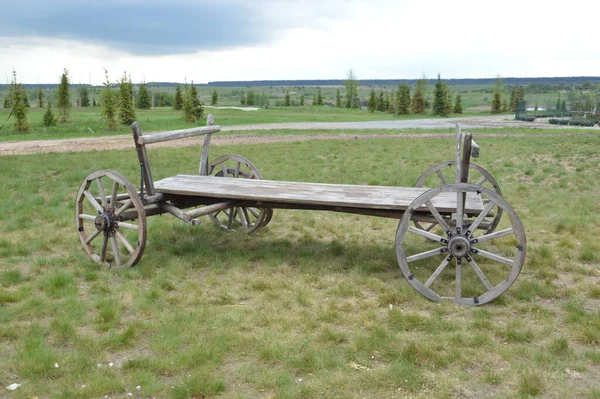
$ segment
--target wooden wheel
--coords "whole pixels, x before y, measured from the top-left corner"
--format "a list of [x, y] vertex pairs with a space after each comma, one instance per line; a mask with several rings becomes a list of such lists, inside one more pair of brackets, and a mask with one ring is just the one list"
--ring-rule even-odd
[[145, 247], [147, 227], [144, 207], [134, 187], [128, 180], [118, 173], [110, 170], [99, 170], [87, 176], [81, 185], [78, 192], [75, 205], [75, 215], [77, 231], [84, 249], [93, 261], [112, 268], [123, 268], [133, 266], [138, 262], [142, 255]]
[[[415, 290], [433, 301], [449, 300], [459, 304], [473, 306], [484, 304], [496, 298], [509, 288], [519, 275], [524, 262], [526, 251], [526, 236], [520, 219], [510, 204], [494, 191], [473, 184], [459, 183], [445, 185], [429, 190], [413, 201], [406, 211], [397, 229], [396, 242], [396, 252], [400, 268], [404, 276]], [[440, 214], [432, 204], [432, 200], [442, 193], [456, 193], [458, 204], [463, 203], [466, 193], [473, 193], [489, 200], [484, 209], [475, 219], [464, 218], [459, 206], [454, 219]], [[491, 233], [477, 228], [494, 207], [502, 208], [504, 217], [499, 223], [501, 230]], [[438, 228], [432, 232], [410, 226], [423, 211], [427, 211], [436, 219]]]
[[[237, 206], [213, 213], [209, 216], [213, 222], [223, 229], [231, 231], [239, 230], [250, 234], [259, 228], [264, 227], [270, 222], [273, 212], [271, 208], [267, 208], [247, 207]], [[208, 174], [218, 177], [256, 179], [263, 179], [257, 168], [246, 158], [236, 155], [224, 155], [214, 160], [210, 165]]]
[[[434, 166], [423, 173], [415, 183], [415, 187], [436, 187], [440, 185], [444, 185], [450, 182], [455, 182], [455, 161], [447, 161]], [[475, 184], [489, 189], [494, 191], [502, 198], [500, 186], [489, 172], [482, 167], [476, 164], [470, 163], [469, 170], [469, 180], [467, 183]], [[502, 209], [499, 207], [494, 207], [487, 218], [481, 223], [481, 227], [486, 233], [490, 233], [494, 231], [502, 217]], [[437, 225], [436, 223], [427, 223], [415, 221], [415, 225], [419, 228], [429, 231]]]

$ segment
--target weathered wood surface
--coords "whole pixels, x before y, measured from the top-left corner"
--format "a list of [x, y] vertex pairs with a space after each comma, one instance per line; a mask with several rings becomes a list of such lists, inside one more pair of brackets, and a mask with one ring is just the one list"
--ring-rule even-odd
[[[264, 202], [267, 207], [269, 202], [334, 207], [380, 209], [404, 211], [414, 199], [429, 189], [425, 188], [354, 185], [292, 182], [265, 180], [227, 178], [210, 176], [188, 175], [178, 175], [155, 182], [155, 189], [160, 193], [190, 196], [198, 196]], [[456, 211], [457, 194], [452, 193], [443, 193], [434, 199], [433, 205], [440, 212], [447, 213]], [[483, 205], [480, 197], [473, 193], [467, 196], [466, 207], [466, 212], [476, 214], [483, 210]]]
[[216, 133], [221, 130], [219, 125], [212, 126], [200, 127], [195, 128], [163, 132], [154, 133], [146, 135], [141, 136], [137, 138], [137, 144], [143, 145], [178, 139], [191, 137], [199, 135]]

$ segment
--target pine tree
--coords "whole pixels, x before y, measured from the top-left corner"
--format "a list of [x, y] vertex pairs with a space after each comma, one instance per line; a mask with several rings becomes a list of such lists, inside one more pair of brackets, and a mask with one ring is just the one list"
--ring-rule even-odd
[[377, 99], [376, 94], [374, 88], [372, 88], [369, 99], [367, 105], [368, 109], [373, 113], [377, 108]]
[[30, 108], [30, 105], [27, 92], [26, 90], [22, 88], [22, 92], [23, 96], [22, 95], [22, 100], [26, 108]]
[[255, 94], [252, 88], [249, 88], [247, 93], [246, 95], [246, 99], [245, 104], [249, 106], [254, 106], [256, 102], [255, 98]]
[[560, 94], [559, 92], [558, 97], [555, 108], [556, 110], [560, 110], [561, 108], [561, 103]]
[[104, 88], [101, 94], [101, 115], [106, 118], [107, 128], [109, 130], [116, 130], [117, 126], [117, 119], [116, 121], [117, 113], [116, 94], [111, 89], [111, 85], [109, 79], [107, 70], [105, 68], [106, 81], [104, 84]]
[[336, 101], [335, 106], [337, 107], [341, 107], [341, 102], [340, 91], [338, 88], [336, 91]]
[[190, 123], [196, 122], [195, 120], [193, 109], [193, 105], [191, 96], [192, 96], [191, 90], [186, 83], [184, 87], [184, 91], [185, 95], [182, 95], [183, 99], [182, 108], [184, 112], [184, 118], [185, 122]]
[[137, 107], [140, 109], [150, 109], [151, 107], [151, 99], [150, 94], [148, 90], [147, 85], [144, 81], [140, 86], [139, 88], [137, 100]]
[[60, 78], [60, 83], [58, 89], [58, 97], [57, 106], [59, 109], [59, 114], [58, 121], [61, 123], [66, 123], [68, 120], [71, 104], [69, 89], [70, 84], [69, 79], [68, 70], [65, 68]]
[[496, 91], [493, 98], [491, 112], [493, 114], [497, 114], [501, 113], [501, 95], [499, 91]]
[[13, 127], [17, 133], [28, 133], [30, 125], [27, 120], [27, 115], [28, 109], [25, 103], [26, 93], [21, 84], [17, 83], [17, 77], [16, 72], [17, 71], [13, 70], [13, 79], [11, 83], [10, 92], [11, 97], [12, 95], [12, 112], [14, 116], [15, 120]]
[[303, 92], [300, 99], [300, 106], [304, 106], [305, 98], [305, 96]]
[[173, 108], [175, 110], [182, 110], [183, 108], [183, 100], [182, 93], [180, 85], [179, 84], [176, 88], [174, 101]]
[[462, 102], [460, 94], [457, 94], [455, 101], [454, 109], [454, 113], [458, 114], [462, 114], [463, 112], [462, 106]]
[[394, 95], [391, 91], [387, 99], [386, 100], [387, 108], [387, 112], [390, 113], [394, 114], [395, 112], [395, 106]]
[[384, 97], [384, 93], [382, 89], [379, 93], [377, 101], [377, 110], [383, 112], [386, 110], [385, 100]]
[[425, 112], [426, 108], [425, 100], [423, 91], [422, 86], [417, 83], [415, 87], [415, 92], [412, 99], [412, 109], [413, 113], [419, 114], [423, 114]]
[[89, 93], [88, 89], [86, 87], [82, 86], [79, 89], [80, 106], [83, 107], [88, 107], [90, 106]]
[[196, 120], [201, 119], [203, 115], [204, 109], [203, 111], [203, 106], [199, 98], [198, 91], [196, 85], [195, 87], [192, 80], [190, 91], [191, 100], [192, 108], [192, 112], [195, 119]]
[[284, 102], [284, 106], [289, 107], [291, 105], [290, 96], [289, 90], [288, 92], [287, 90], [285, 95]]
[[211, 96], [211, 104], [212, 106], [216, 106], [218, 103], [218, 94], [216, 90], [217, 89], [214, 89]]
[[402, 84], [398, 86], [397, 97], [398, 110], [398, 114], [403, 115], [409, 114], [410, 110], [411, 103], [410, 92], [410, 87], [406, 84]]
[[41, 88], [38, 88], [37, 96], [38, 102], [38, 106], [39, 108], [43, 108], [44, 104], [43, 103], [43, 99], [44, 97], [43, 92]]
[[136, 117], [133, 105], [133, 89], [131, 79], [127, 75], [125, 71], [119, 83], [119, 119], [121, 124], [128, 125], [132, 124], [135, 121]]
[[320, 86], [319, 88], [318, 86], [317, 91], [317, 105], [323, 105], [323, 99]]
[[447, 116], [451, 113], [452, 109], [449, 90], [447, 86], [441, 79], [440, 73], [438, 77], [434, 90], [433, 115]]
[[51, 106], [51, 102], [47, 101], [47, 109], [43, 117], [43, 125], [46, 127], [51, 127], [56, 125], [56, 119], [53, 112], [52, 111]]

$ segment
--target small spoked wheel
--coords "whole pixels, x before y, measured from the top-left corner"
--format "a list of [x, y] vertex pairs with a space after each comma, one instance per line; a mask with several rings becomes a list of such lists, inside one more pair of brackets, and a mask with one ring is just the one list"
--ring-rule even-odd
[[[251, 233], [259, 228], [264, 227], [271, 221], [273, 213], [272, 208], [265, 208], [237, 206], [210, 214], [209, 216], [216, 225], [225, 230], [233, 231], [238, 230], [247, 233]], [[208, 174], [218, 177], [252, 179], [263, 179], [257, 168], [246, 158], [236, 155], [224, 155], [214, 160], [210, 165]]]
[[[415, 183], [415, 187], [435, 187], [455, 181], [456, 161], [448, 161], [436, 165], [424, 172]], [[502, 198], [500, 186], [489, 172], [482, 167], [474, 163], [470, 163], [469, 170], [469, 183], [484, 187], [494, 191]], [[493, 232], [502, 218], [502, 209], [496, 206], [481, 224], [479, 227], [489, 233]], [[436, 226], [436, 223], [430, 223], [415, 221], [415, 225], [419, 228], [429, 231]]]
[[99, 170], [86, 177], [79, 189], [76, 200], [75, 209], [75, 217], [78, 234], [84, 249], [93, 261], [112, 268], [123, 268], [133, 266], [138, 262], [142, 255], [145, 247], [147, 227], [144, 207], [135, 188], [128, 180], [118, 173], [110, 170]]
[[[526, 236], [520, 219], [511, 205], [494, 191], [473, 184], [460, 183], [444, 185], [427, 191], [414, 200], [405, 212], [397, 229], [396, 242], [396, 252], [400, 268], [404, 276], [414, 289], [426, 297], [434, 301], [448, 300], [463, 305], [474, 306], [486, 303], [496, 298], [509, 288], [517, 278], [522, 268], [526, 252]], [[498, 222], [499, 230], [491, 233], [478, 228], [495, 206], [504, 211], [504, 218]], [[437, 223], [435, 228], [428, 231], [411, 226], [425, 214], [434, 217]], [[463, 212], [461, 205], [466, 204]]]

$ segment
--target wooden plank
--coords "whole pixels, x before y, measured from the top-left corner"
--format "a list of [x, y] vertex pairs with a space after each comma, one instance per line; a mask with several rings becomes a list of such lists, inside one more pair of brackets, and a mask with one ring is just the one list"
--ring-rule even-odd
[[137, 144], [142, 145], [150, 144], [172, 140], [191, 137], [199, 135], [209, 134], [216, 133], [220, 131], [220, 126], [216, 125], [212, 126], [200, 127], [164, 132], [160, 132], [141, 136], [137, 138]]
[[151, 196], [155, 194], [154, 183], [152, 175], [148, 156], [147, 151], [144, 145], [137, 142], [144, 137], [140, 126], [138, 122], [134, 122], [132, 125], [132, 133], [134, 138], [134, 142], [136, 146], [136, 152], [137, 152], [141, 170], [142, 178], [146, 187], [147, 194]]
[[[227, 199], [312, 205], [320, 205], [330, 207], [366, 208], [375, 209], [405, 210], [413, 200], [429, 189], [425, 188], [379, 186], [349, 185], [276, 181], [268, 180], [226, 178], [210, 176], [188, 175], [178, 175], [155, 182], [156, 192], [188, 196], [201, 196]], [[447, 213], [456, 211], [456, 193], [443, 193], [434, 198], [433, 205], [441, 212]], [[480, 197], [471, 192], [467, 197], [466, 212], [478, 214], [484, 208]], [[429, 211], [424, 207], [424, 211]]]

